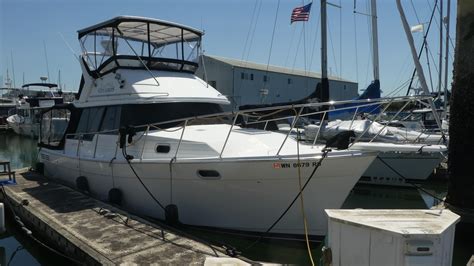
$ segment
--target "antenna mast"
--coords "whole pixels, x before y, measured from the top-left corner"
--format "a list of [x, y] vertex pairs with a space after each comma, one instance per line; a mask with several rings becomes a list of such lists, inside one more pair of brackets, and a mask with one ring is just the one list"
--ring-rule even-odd
[[50, 77], [49, 68], [47, 53], [45, 42], [46, 41], [43, 41], [44, 49], [45, 59], [47, 72], [47, 76]]

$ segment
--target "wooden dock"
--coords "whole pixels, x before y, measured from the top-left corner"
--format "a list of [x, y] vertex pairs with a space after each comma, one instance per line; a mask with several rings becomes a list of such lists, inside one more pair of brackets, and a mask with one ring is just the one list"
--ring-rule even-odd
[[232, 261], [231, 265], [249, 265], [243, 261], [230, 258], [216, 248], [196, 239], [192, 239], [169, 228], [154, 224], [100, 201], [94, 199], [70, 188], [51, 181], [34, 172], [21, 170], [16, 173], [17, 185], [5, 186], [5, 191], [15, 212], [36, 237], [45, 240], [62, 253], [80, 262], [93, 265], [103, 264], [107, 265], [118, 264], [136, 265], [147, 264], [186, 265], [218, 265]]

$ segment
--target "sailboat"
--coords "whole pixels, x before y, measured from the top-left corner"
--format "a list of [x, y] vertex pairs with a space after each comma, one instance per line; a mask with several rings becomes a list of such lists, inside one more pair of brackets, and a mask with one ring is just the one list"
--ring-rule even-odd
[[[405, 131], [386, 125], [379, 124], [375, 121], [381, 116], [381, 112], [385, 110], [380, 110], [380, 105], [368, 105], [360, 100], [365, 99], [370, 101], [372, 96], [380, 98], [379, 63], [378, 52], [377, 13], [376, 0], [371, 0], [372, 43], [374, 80], [363, 94], [353, 103], [338, 105], [325, 116], [331, 118], [340, 117], [352, 117], [352, 120], [337, 120], [315, 125], [309, 125], [305, 127], [305, 136], [315, 144], [318, 136], [326, 137], [326, 141], [341, 132], [353, 132], [354, 140], [349, 146], [354, 149], [380, 152], [376, 159], [363, 175], [361, 182], [373, 184], [392, 185], [404, 185], [408, 182], [426, 180], [432, 172], [445, 158], [443, 154], [448, 148], [440, 142], [442, 136], [435, 136], [430, 140], [431, 136], [416, 131], [412, 132]], [[322, 0], [321, 12], [322, 56], [323, 89], [329, 89], [323, 85], [325, 80], [327, 81], [326, 13], [326, 1]], [[375, 120], [355, 120], [357, 114], [367, 112], [373, 114], [378, 114]], [[426, 140], [434, 143], [405, 143]], [[362, 141], [364, 136], [369, 137], [367, 142]]]
[[[42, 115], [39, 159], [44, 165], [44, 175], [81, 189], [87, 189], [93, 196], [119, 204], [124, 208], [140, 215], [192, 225], [251, 232], [265, 232], [299, 194], [302, 189], [298, 184], [299, 177], [307, 184], [304, 199], [308, 202], [306, 213], [310, 227], [308, 234], [315, 237], [325, 235], [327, 229], [324, 208], [340, 208], [352, 188], [375, 158], [376, 153], [353, 150], [326, 150], [324, 145], [297, 147], [298, 142], [281, 133], [241, 127], [236, 121], [246, 112], [222, 113], [222, 106], [230, 104], [227, 98], [195, 75], [203, 32], [180, 24], [144, 17], [120, 16], [86, 28], [79, 31], [79, 38], [83, 51], [81, 56], [82, 80], [77, 100], [67, 105], [53, 107]], [[302, 236], [304, 232], [300, 209], [293, 205], [271, 233]], [[56, 115], [67, 118], [69, 123], [66, 129], [54, 130], [50, 123]]]

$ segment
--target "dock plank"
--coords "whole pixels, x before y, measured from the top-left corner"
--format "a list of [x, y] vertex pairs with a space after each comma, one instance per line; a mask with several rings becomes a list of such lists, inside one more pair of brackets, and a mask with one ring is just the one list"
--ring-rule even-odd
[[[225, 254], [206, 244], [183, 236], [176, 232], [127, 213], [119, 209], [60, 184], [53, 182], [34, 172], [22, 170], [17, 172], [17, 181], [18, 185], [5, 187], [6, 193], [11, 201], [16, 213], [21, 217], [26, 224], [33, 227], [36, 232], [54, 242], [56, 247], [62, 250], [66, 254], [87, 264], [156, 264], [203, 265], [207, 257], [227, 257]], [[27, 200], [27, 206], [23, 205], [24, 201]]]

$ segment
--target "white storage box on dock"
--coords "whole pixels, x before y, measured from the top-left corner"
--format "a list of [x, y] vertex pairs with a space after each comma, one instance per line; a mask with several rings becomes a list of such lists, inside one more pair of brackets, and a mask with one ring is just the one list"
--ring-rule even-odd
[[406, 265], [451, 265], [454, 240], [455, 225], [461, 217], [448, 210], [367, 210], [357, 209], [355, 210], [326, 210], [328, 217], [328, 234], [326, 246], [331, 250], [332, 265]]

